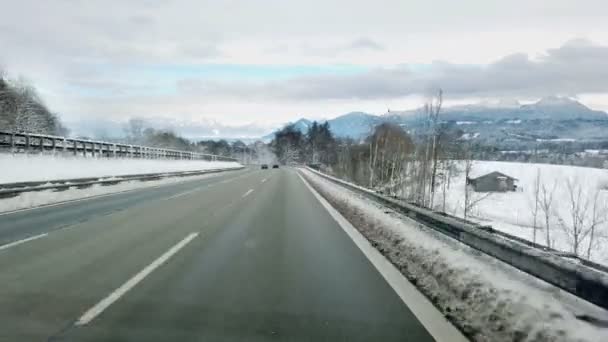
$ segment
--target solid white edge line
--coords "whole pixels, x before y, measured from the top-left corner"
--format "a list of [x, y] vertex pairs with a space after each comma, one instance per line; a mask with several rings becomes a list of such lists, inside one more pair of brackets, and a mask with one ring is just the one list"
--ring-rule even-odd
[[245, 198], [246, 197], [254, 191], [254, 189], [249, 189], [243, 196], [242, 194], [242, 198]]
[[402, 275], [400, 271], [387, 259], [343, 216], [304, 179], [300, 173], [296, 171], [297, 174], [306, 186], [338, 224], [353, 241], [401, 299], [435, 340], [439, 342], [467, 342], [469, 341], [423, 294]]
[[78, 326], [86, 325], [94, 319], [126, 293], [134, 287], [157, 268], [161, 266], [188, 243], [198, 236], [199, 233], [191, 233], [146, 267], [127, 281], [121, 286], [115, 290], [102, 300], [83, 314], [74, 324]]
[[48, 235], [48, 233], [45, 233], [41, 234], [33, 236], [23, 239], [12, 242], [4, 245], [0, 245], [0, 250], [4, 250], [21, 244], [34, 240], [44, 237]]

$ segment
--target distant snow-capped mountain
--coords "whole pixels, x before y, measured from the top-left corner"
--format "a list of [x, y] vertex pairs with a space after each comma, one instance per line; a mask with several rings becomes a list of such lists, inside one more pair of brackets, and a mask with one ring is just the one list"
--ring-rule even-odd
[[[483, 134], [476, 134], [471, 130], [471, 136], [481, 138], [488, 135], [500, 135], [503, 130], [512, 130], [516, 125], [520, 131], [537, 130], [533, 133], [544, 127], [551, 130], [550, 136], [566, 136], [580, 134], [573, 128], [568, 133], [568, 125], [558, 123], [570, 120], [579, 120], [584, 121], [576, 127], [582, 132], [596, 132], [601, 131], [598, 127], [608, 122], [608, 114], [602, 111], [592, 110], [574, 99], [563, 97], [552, 96], [543, 98], [534, 103], [521, 105], [517, 100], [510, 99], [491, 101], [485, 101], [475, 104], [460, 105], [442, 108], [440, 119], [444, 122], [464, 127], [461, 123], [466, 123], [466, 129], [479, 130], [479, 125], [485, 125]], [[375, 115], [359, 112], [348, 113], [329, 120], [330, 128], [336, 137], [360, 139], [366, 137], [378, 123], [387, 122], [397, 124], [405, 128], [415, 128], [427, 122], [423, 108], [403, 111], [391, 111], [381, 115]], [[295, 122], [299, 130], [306, 133], [311, 123], [309, 119], [301, 119]], [[273, 139], [274, 133], [264, 137], [267, 142]], [[608, 132], [601, 134], [608, 139]], [[598, 120], [602, 124], [593, 124]]]
[[[592, 120], [603, 120], [608, 119], [608, 115], [605, 112], [593, 110], [575, 100], [565, 97], [550, 96], [542, 98], [535, 103], [522, 105], [518, 102], [513, 100], [501, 100], [493, 102], [482, 102], [475, 104], [462, 105], [443, 108], [441, 114], [441, 120], [446, 121], [494, 121], [520, 119], [521, 120], [571, 120], [575, 119]], [[422, 109], [416, 109], [414, 110], [399, 112], [393, 112], [385, 114], [388, 120], [410, 122], [413, 120], [418, 120], [424, 117], [424, 113]]]
[[[445, 107], [441, 110], [440, 119], [445, 122], [451, 123], [470, 133], [482, 132], [476, 139], [483, 139], [486, 135], [498, 136], [514, 130], [516, 126], [518, 131], [510, 136], [531, 134], [542, 137], [549, 136], [553, 138], [592, 137], [596, 139], [608, 136], [608, 130], [596, 122], [608, 122], [608, 114], [602, 111], [593, 110], [571, 98], [550, 96], [529, 104], [522, 104], [512, 99], [488, 101], [473, 104]], [[225, 125], [218, 121], [206, 119], [196, 120], [189, 120], [158, 118], [145, 119], [146, 126], [158, 129], [170, 129], [183, 136], [193, 140], [216, 139], [241, 139], [250, 141], [256, 139], [268, 142], [274, 138], [275, 127], [257, 124], [239, 125]], [[406, 129], [416, 129], [427, 121], [422, 107], [412, 110], [388, 112], [382, 115], [376, 115], [360, 112], [352, 112], [327, 120], [334, 135], [343, 138], [362, 139], [369, 135], [375, 126], [384, 122], [397, 124]], [[120, 137], [125, 135], [126, 122], [100, 119], [66, 123], [74, 135], [88, 136], [93, 138]], [[300, 131], [306, 134], [313, 121], [304, 117], [292, 123]], [[318, 120], [320, 124], [326, 120]], [[571, 123], [576, 120], [576, 126]]]

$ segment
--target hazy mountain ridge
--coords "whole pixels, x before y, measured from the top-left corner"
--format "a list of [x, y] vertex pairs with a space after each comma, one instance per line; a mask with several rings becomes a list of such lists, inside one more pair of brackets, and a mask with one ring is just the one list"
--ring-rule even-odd
[[[543, 98], [532, 104], [521, 104], [515, 100], [502, 100], [446, 107], [441, 111], [440, 120], [448, 126], [462, 131], [463, 139], [471, 138], [491, 144], [496, 144], [507, 141], [523, 141], [563, 139], [584, 140], [608, 140], [608, 116], [606, 112], [591, 109], [572, 99], [552, 96]], [[230, 126], [214, 120], [206, 120], [190, 121], [158, 118], [144, 120], [152, 127], [158, 129], [169, 129], [191, 140], [220, 139], [241, 139], [245, 141], [261, 140], [267, 142], [273, 139], [275, 130], [268, 135], [269, 127], [258, 123]], [[423, 128], [426, 121], [423, 108], [404, 111], [391, 111], [381, 115], [377, 115], [361, 112], [352, 112], [327, 120], [316, 120], [321, 123], [327, 121], [332, 131], [337, 137], [359, 139], [366, 138], [375, 126], [383, 122], [395, 123], [412, 133]], [[97, 138], [123, 136], [125, 123], [111, 120], [89, 120], [84, 121], [68, 123], [75, 135], [82, 135]], [[302, 118], [290, 123], [303, 133], [307, 132], [313, 121], [307, 118]]]
[[[501, 100], [497, 102], [462, 105], [443, 108], [439, 118], [446, 126], [462, 131], [463, 138], [480, 140], [492, 144], [513, 141], [518, 141], [584, 140], [608, 140], [608, 113], [601, 111], [593, 110], [570, 98], [551, 96], [530, 104], [521, 104], [514, 100]], [[423, 108], [405, 111], [391, 111], [381, 115], [375, 115], [359, 112], [350, 113], [328, 120], [331, 129], [336, 136], [360, 139], [368, 135], [372, 128], [379, 123], [386, 122], [396, 123], [412, 133], [422, 128], [426, 122]], [[295, 123], [306, 122], [311, 123], [306, 119], [300, 119]], [[304, 125], [298, 125], [302, 132], [306, 132]], [[271, 139], [274, 134], [270, 134], [264, 139]]]
[[[191, 140], [216, 140], [220, 139], [231, 140], [243, 140], [254, 141], [269, 130], [269, 126], [259, 125], [255, 123], [239, 125], [227, 125], [215, 120], [200, 120], [196, 121], [182, 120], [178, 120], [167, 118], [152, 118], [143, 120], [147, 127], [163, 130], [169, 130]], [[77, 121], [67, 122], [74, 135], [98, 139], [114, 139], [124, 137], [128, 122], [115, 120], [101, 119], [90, 119]]]

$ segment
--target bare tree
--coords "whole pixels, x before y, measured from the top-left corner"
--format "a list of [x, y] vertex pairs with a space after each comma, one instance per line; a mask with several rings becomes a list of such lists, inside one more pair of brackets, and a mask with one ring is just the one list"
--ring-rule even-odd
[[605, 223], [608, 219], [608, 205], [605, 199], [600, 197], [601, 193], [599, 189], [594, 194], [591, 220], [591, 224], [589, 228], [589, 236], [586, 254], [586, 258], [590, 260], [592, 251], [598, 246], [596, 244], [598, 236], [597, 232], [597, 228]]
[[437, 165], [439, 146], [439, 115], [441, 110], [443, 98], [443, 92], [439, 88], [438, 93], [436, 100], [432, 100], [427, 108], [428, 108], [432, 127], [432, 165], [431, 169], [430, 192], [429, 207], [433, 208], [434, 197], [435, 193], [437, 170]]
[[439, 168], [440, 172], [439, 177], [441, 181], [442, 198], [442, 202], [441, 207], [443, 212], [446, 212], [447, 200], [447, 195], [450, 190], [452, 178], [456, 176], [458, 172], [457, 165], [452, 159], [448, 158], [440, 161]]
[[566, 181], [569, 209], [568, 215], [569, 216], [567, 220], [560, 215], [558, 219], [561, 227], [565, 232], [569, 239], [572, 251], [575, 255], [580, 255], [582, 244], [584, 240], [591, 232], [591, 226], [588, 226], [588, 214], [590, 203], [588, 196], [583, 190], [583, 188], [578, 180], [569, 179]]
[[469, 147], [466, 147], [464, 153], [464, 160], [463, 160], [465, 168], [465, 182], [463, 218], [466, 220], [470, 215], [470, 213], [474, 208], [478, 204], [482, 201], [490, 196], [491, 192], [484, 193], [476, 196], [470, 184], [470, 176], [474, 162]]
[[131, 118], [128, 122], [126, 127], [124, 129], [129, 143], [133, 144], [137, 143], [141, 143], [144, 135], [145, 123], [144, 119], [135, 118]]
[[551, 235], [550, 233], [551, 227], [550, 223], [553, 212], [553, 208], [552, 208], [555, 189], [557, 185], [557, 179], [550, 190], [547, 187], [545, 183], [541, 184], [540, 188], [540, 192], [539, 205], [544, 217], [545, 231], [545, 243], [547, 247], [552, 247]]
[[538, 223], [537, 225], [539, 210], [540, 212], [540, 188], [541, 176], [540, 169], [537, 169], [535, 180], [533, 186], [533, 197], [531, 205], [532, 216], [533, 222], [533, 242], [536, 243], [537, 237]]

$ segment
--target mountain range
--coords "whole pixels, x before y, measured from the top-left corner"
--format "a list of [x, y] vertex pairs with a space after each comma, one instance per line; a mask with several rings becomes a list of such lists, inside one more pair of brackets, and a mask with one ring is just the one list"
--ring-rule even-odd
[[[570, 98], [551, 96], [529, 104], [521, 104], [516, 101], [483, 102], [476, 104], [462, 105], [443, 108], [440, 114], [440, 119], [446, 126], [459, 130], [463, 139], [474, 139], [491, 144], [497, 145], [521, 142], [536, 141], [608, 141], [608, 113], [601, 111], [593, 110]], [[387, 122], [399, 125], [409, 132], [414, 133], [425, 126], [426, 122], [423, 108], [405, 111], [391, 111], [381, 115], [375, 115], [359, 112], [353, 112], [328, 120], [331, 130], [337, 137], [359, 139], [365, 138], [378, 123]], [[305, 134], [312, 122], [304, 118], [292, 123]], [[262, 137], [266, 141], [271, 140], [275, 133]]]
[[[532, 141], [578, 141], [587, 142], [608, 141], [608, 113], [601, 111], [593, 110], [570, 98], [552, 96], [543, 98], [534, 103], [522, 104], [514, 100], [503, 100], [447, 107], [443, 108], [440, 114], [440, 120], [449, 127], [458, 131], [463, 139], [473, 139], [494, 146], [511, 146]], [[267, 126], [256, 124], [229, 126], [213, 120], [203, 120], [195, 122], [161, 118], [146, 119], [146, 126], [158, 129], [170, 129], [179, 134], [192, 140], [218, 139], [251, 141], [260, 140], [267, 142], [272, 140], [276, 131], [266, 133], [272, 129]], [[334, 135], [343, 138], [347, 137], [359, 140], [368, 136], [376, 125], [387, 122], [399, 125], [412, 135], [426, 126], [426, 121], [423, 108], [404, 111], [390, 111], [381, 115], [377, 115], [361, 112], [352, 112], [327, 120]], [[108, 120], [88, 120], [90, 121], [66, 122], [74, 135], [86, 136], [94, 138], [119, 137], [124, 135], [126, 123]], [[291, 123], [303, 133], [307, 132], [312, 122], [309, 118], [302, 118]]]

